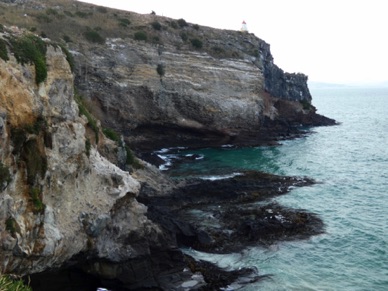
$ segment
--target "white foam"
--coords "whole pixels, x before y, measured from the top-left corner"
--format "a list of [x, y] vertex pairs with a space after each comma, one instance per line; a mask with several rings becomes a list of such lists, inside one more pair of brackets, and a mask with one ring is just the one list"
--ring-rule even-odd
[[206, 176], [200, 177], [200, 179], [213, 181], [218, 180], [227, 179], [242, 175], [241, 173], [233, 173], [231, 174], [226, 175], [222, 175]]

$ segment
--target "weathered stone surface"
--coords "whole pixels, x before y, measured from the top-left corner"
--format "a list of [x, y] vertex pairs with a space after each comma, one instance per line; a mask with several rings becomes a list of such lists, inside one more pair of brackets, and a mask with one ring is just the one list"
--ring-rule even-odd
[[[284, 122], [281, 129], [272, 125], [288, 119], [284, 118], [277, 107], [278, 102], [286, 101], [290, 104], [289, 109], [302, 123], [307, 119], [309, 124], [320, 125], [319, 120], [314, 119], [315, 111], [313, 106], [303, 108], [302, 103], [311, 104], [311, 95], [307, 86], [307, 76], [300, 74], [292, 74], [286, 73], [275, 65], [268, 44], [253, 35], [234, 31], [218, 30], [202, 27], [201, 34], [207, 37], [207, 45], [221, 49], [225, 54], [217, 55], [208, 50], [199, 51], [176, 46], [177, 40], [167, 31], [160, 32], [158, 36], [164, 39], [163, 44], [144, 43], [130, 39], [108, 39], [104, 45], [85, 50], [83, 46], [73, 46], [73, 52], [78, 64], [76, 85], [94, 106], [95, 112], [106, 126], [112, 127], [124, 134], [127, 140], [140, 151], [168, 146], [202, 146], [228, 144], [248, 145], [266, 143], [274, 140], [285, 131], [296, 131], [293, 123]], [[158, 66], [163, 66], [163, 74], [158, 74], [157, 70]], [[227, 52], [234, 52], [231, 57]]]
[[[48, 45], [46, 59], [49, 70], [47, 80], [36, 86], [33, 66], [18, 64], [12, 55], [7, 63], [0, 58], [0, 106], [2, 125], [0, 160], [12, 174], [11, 182], [0, 192], [0, 243], [2, 250], [0, 254], [1, 265], [0, 271], [22, 274], [29, 274], [39, 272], [49, 268], [59, 267], [73, 256], [86, 251], [95, 245], [100, 257], [114, 260], [115, 256], [106, 245], [99, 248], [100, 244], [110, 244], [107, 239], [99, 238], [113, 219], [111, 211], [119, 199], [128, 197], [125, 212], [130, 216], [130, 220], [124, 221], [127, 233], [141, 238], [145, 233], [145, 229], [159, 229], [145, 218], [146, 207], [135, 200], [140, 188], [140, 183], [129, 174], [107, 160], [92, 146], [88, 157], [85, 146], [86, 139], [85, 120], [79, 116], [78, 107], [73, 98], [73, 75], [61, 49]], [[124, 253], [119, 259], [126, 259], [140, 255], [133, 251], [130, 255]], [[131, 248], [130, 238], [126, 242], [128, 248]], [[146, 253], [147, 249], [143, 247], [140, 254]], [[115, 219], [123, 218], [120, 213]]]
[[[153, 166], [141, 161], [142, 169], [125, 171], [126, 150], [123, 144], [105, 140], [103, 134], [94, 132], [87, 118], [79, 116], [78, 107], [74, 100], [73, 75], [61, 49], [48, 43], [46, 58], [48, 70], [47, 79], [36, 86], [34, 64], [18, 64], [10, 50], [8, 61], [0, 60], [0, 159], [12, 176], [0, 186], [0, 271], [19, 275], [35, 273], [60, 267], [74, 266], [96, 276], [108, 286], [119, 286], [124, 289], [147, 288], [175, 290], [220, 288], [234, 282], [238, 285], [260, 278], [254, 270], [227, 272], [205, 262], [193, 262], [176, 248], [181, 245], [220, 252], [239, 250], [251, 242], [291, 238], [319, 233], [323, 229], [320, 220], [306, 212], [289, 210], [272, 204], [270, 208], [257, 209], [229, 206], [233, 203], [246, 203], [285, 193], [290, 185], [305, 185], [310, 181], [270, 176], [251, 175], [214, 183], [193, 181], [175, 182], [160, 174]], [[250, 34], [202, 27], [198, 32], [205, 43], [205, 49], [195, 50], [176, 33], [164, 28], [159, 34], [161, 42], [157, 43], [135, 41], [131, 38], [108, 38], [104, 44], [96, 45], [81, 41], [69, 45], [76, 60], [75, 80], [77, 88], [84, 96], [89, 107], [105, 126], [115, 129], [124, 135], [125, 140], [142, 152], [166, 146], [202, 146], [227, 144], [248, 145], [272, 142], [298, 134], [297, 126], [329, 124], [334, 122], [315, 114], [304, 75], [285, 73], [275, 65], [267, 43]], [[206, 219], [197, 221], [191, 210], [206, 213]], [[206, 224], [220, 224], [228, 231], [220, 233]], [[46, 9], [46, 5], [33, 1], [27, 2], [38, 9]], [[141, 16], [144, 25], [149, 25], [153, 17]], [[214, 207], [214, 203], [225, 206], [222, 212]], [[194, 28], [187, 27], [182, 30], [192, 34]], [[22, 34], [23, 30], [13, 27], [15, 34]], [[11, 30], [6, 30], [0, 37], [6, 36]], [[1, 1], [15, 3], [28, 1]]]

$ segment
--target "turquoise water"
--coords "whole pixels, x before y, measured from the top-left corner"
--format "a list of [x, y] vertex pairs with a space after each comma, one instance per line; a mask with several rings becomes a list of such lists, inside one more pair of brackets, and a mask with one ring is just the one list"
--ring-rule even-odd
[[281, 146], [239, 149], [206, 149], [198, 151], [185, 151], [181, 154], [195, 153], [200, 155], [197, 160], [180, 166], [173, 174], [212, 176], [235, 173], [242, 169], [256, 169], [278, 174], [308, 176], [322, 182], [312, 186], [295, 189], [288, 194], [274, 199], [283, 205], [305, 209], [320, 215], [326, 226], [326, 233], [307, 240], [277, 243], [269, 248], [252, 247], [239, 254], [225, 255], [207, 255], [195, 253], [198, 257], [207, 258], [225, 267], [235, 267], [256, 266], [261, 274], [273, 274], [271, 279], [245, 287], [241, 290], [388, 290], [388, 99], [388, 89], [376, 88], [339, 88], [312, 90], [313, 102], [322, 114], [342, 122], [337, 126], [313, 128], [314, 133], [303, 138], [283, 142]]

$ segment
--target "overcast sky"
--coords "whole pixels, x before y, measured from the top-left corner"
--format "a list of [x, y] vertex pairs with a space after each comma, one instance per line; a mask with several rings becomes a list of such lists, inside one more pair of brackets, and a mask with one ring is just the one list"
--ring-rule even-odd
[[311, 81], [342, 83], [375, 82], [388, 81], [388, 1], [384, 0], [237, 0], [196, 0], [192, 1], [162, 0], [83, 0], [86, 2], [141, 13], [149, 13], [153, 10], [156, 14], [178, 19], [183, 18], [188, 22], [224, 29], [240, 30], [243, 19], [247, 24], [248, 30], [271, 45], [271, 50], [275, 63], [284, 70], [290, 72], [301, 72], [307, 74]]

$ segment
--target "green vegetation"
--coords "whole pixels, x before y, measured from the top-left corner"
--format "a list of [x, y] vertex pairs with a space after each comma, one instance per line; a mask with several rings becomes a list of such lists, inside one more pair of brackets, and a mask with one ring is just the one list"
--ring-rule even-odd
[[96, 10], [100, 13], [107, 13], [108, 12], [107, 8], [102, 6], [98, 6]]
[[161, 31], [160, 30], [162, 29], [162, 25], [157, 21], [155, 21], [151, 23], [151, 25], [153, 28], [153, 29]]
[[24, 127], [15, 128], [11, 128], [11, 138], [13, 146], [13, 154], [17, 154], [21, 152], [23, 145], [24, 147], [24, 142], [27, 141], [27, 135], [30, 134], [34, 134], [38, 135], [41, 132], [45, 133], [47, 125], [47, 124], [43, 117], [39, 117], [34, 124], [24, 126]]
[[21, 159], [25, 162], [26, 166], [27, 174], [27, 183], [30, 185], [34, 185], [39, 174], [43, 179], [47, 170], [47, 159], [44, 153], [40, 151], [38, 143], [36, 140], [29, 140], [23, 144], [23, 148], [21, 154]]
[[36, 73], [35, 80], [37, 84], [43, 82], [47, 77], [46, 52], [46, 45], [44, 41], [40, 38], [34, 35], [29, 34], [16, 39], [11, 39], [12, 50], [18, 62], [22, 64], [30, 63], [35, 65], [35, 69]]
[[135, 156], [131, 149], [127, 146], [125, 146], [127, 158], [126, 160], [126, 164], [131, 166], [135, 168], [136, 169], [141, 169], [143, 166], [140, 162]]
[[175, 29], [177, 29], [179, 26], [177, 22], [175, 21], [171, 21], [170, 24], [171, 27]]
[[134, 39], [137, 40], [143, 41], [147, 41], [148, 38], [146, 33], [143, 31], [139, 31], [134, 34]]
[[81, 18], [86, 18], [91, 15], [92, 15], [92, 13], [88, 13], [81, 11], [77, 11], [76, 10], [75, 15]]
[[74, 59], [72, 55], [67, 48], [63, 45], [58, 45], [61, 47], [62, 51], [66, 56], [66, 60], [67, 60], [70, 66], [72, 72], [74, 72], [75, 64]]
[[193, 27], [195, 30], [199, 30], [199, 25], [198, 24], [194, 24]]
[[301, 105], [302, 103], [303, 110], [310, 110], [312, 107], [311, 103], [307, 100], [305, 99], [301, 100], [300, 101]]
[[0, 161], [0, 191], [3, 191], [11, 181], [11, 176], [8, 167], [6, 166]]
[[0, 291], [32, 291], [32, 288], [24, 284], [24, 282], [20, 279], [16, 280], [7, 275], [0, 274]]
[[102, 130], [105, 136], [113, 141], [118, 142], [116, 143], [120, 142], [120, 135], [112, 129], [108, 128], [103, 128], [103, 130]]
[[4, 32], [4, 27], [1, 23], [0, 26], [0, 32]]
[[163, 64], [158, 64], [156, 70], [160, 77], [163, 77], [165, 73], [165, 69]]
[[99, 129], [97, 123], [97, 122], [90, 112], [88, 111], [81, 95], [75, 94], [75, 99], [78, 105], [79, 110], [79, 114], [80, 116], [83, 115], [87, 118], [88, 122], [88, 124], [92, 129], [95, 133], [95, 139], [97, 144], [99, 140]]
[[118, 21], [119, 25], [123, 27], [128, 27], [131, 23], [129, 19], [125, 18], [119, 18]]
[[188, 40], [188, 36], [187, 33], [183, 32], [181, 33], [180, 34], [181, 39], [185, 42]]
[[52, 20], [49, 16], [49, 15], [43, 13], [39, 13], [41, 14], [36, 15], [36, 17], [39, 23], [45, 24], [53, 22], [52, 21]]
[[18, 227], [17, 223], [15, 219], [11, 217], [7, 218], [7, 219], [5, 223], [6, 227], [6, 230], [13, 236], [17, 231], [17, 227]]
[[191, 43], [193, 47], [197, 49], [201, 49], [203, 46], [203, 45], [202, 41], [196, 38], [192, 39], [191, 38]]
[[84, 34], [85, 37], [89, 42], [94, 43], [102, 44], [105, 43], [105, 38], [100, 35], [96, 30], [94, 30], [88, 29]]
[[45, 206], [41, 199], [41, 192], [39, 189], [39, 188], [34, 187], [30, 189], [29, 193], [34, 207], [33, 212], [36, 213], [41, 213], [44, 211], [45, 207]]
[[7, 46], [5, 40], [1, 39], [0, 40], [0, 58], [4, 60], [4, 61], [8, 61], [9, 59], [8, 55]]
[[63, 40], [67, 43], [68, 43], [72, 42], [71, 38], [67, 35], [65, 35], [67, 34], [63, 35]]
[[58, 16], [59, 14], [57, 10], [51, 8], [47, 8], [49, 9], [46, 9], [46, 14], [49, 15]]
[[182, 19], [178, 19], [177, 21], [178, 25], [182, 28], [188, 26], [187, 22], [185, 20], [181, 18]]
[[68, 16], [70, 17], [74, 17], [74, 14], [72, 12], [65, 10], [63, 13]]

